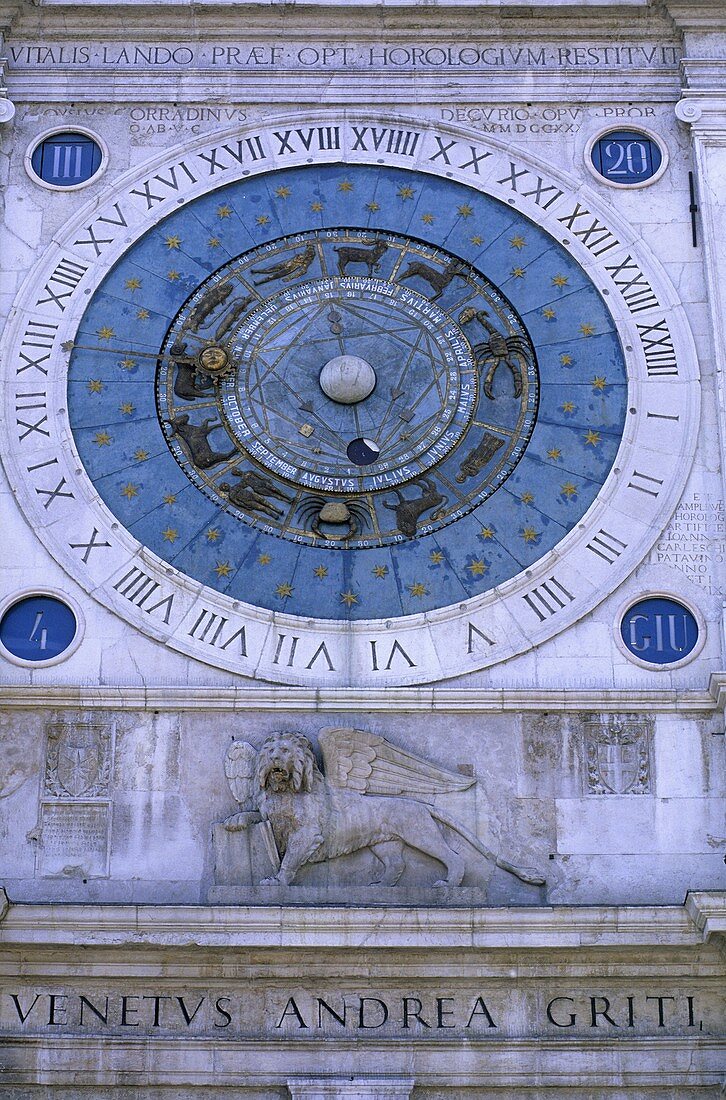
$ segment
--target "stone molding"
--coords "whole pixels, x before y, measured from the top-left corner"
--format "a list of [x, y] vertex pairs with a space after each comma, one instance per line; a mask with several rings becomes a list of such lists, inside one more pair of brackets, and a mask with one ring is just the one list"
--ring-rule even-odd
[[461, 713], [555, 710], [559, 712], [590, 710], [620, 710], [654, 712], [701, 712], [722, 711], [726, 706], [726, 673], [714, 673], [711, 677], [708, 691], [676, 690], [646, 691], [608, 690], [574, 691], [467, 688], [366, 688], [314, 689], [278, 686], [174, 686], [154, 688], [109, 685], [105, 687], [19, 685], [0, 689], [0, 709], [21, 710], [48, 707], [96, 710], [189, 711], [297, 712], [325, 710], [339, 712], [428, 712]]
[[689, 893], [683, 906], [604, 906], [476, 909], [388, 908], [348, 908], [220, 906], [172, 906], [13, 904], [0, 928], [0, 943], [7, 945], [30, 945], [34, 948], [81, 944], [87, 947], [148, 946], [214, 948], [256, 947], [295, 948], [401, 948], [422, 949], [505, 948], [559, 948], [695, 946], [726, 927], [726, 892]]

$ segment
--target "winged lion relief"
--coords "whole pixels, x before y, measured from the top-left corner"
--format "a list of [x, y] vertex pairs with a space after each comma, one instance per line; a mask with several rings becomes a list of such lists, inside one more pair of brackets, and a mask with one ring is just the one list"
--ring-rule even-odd
[[248, 828], [252, 822], [261, 822], [266, 830], [266, 847], [275, 872], [259, 884], [290, 886], [305, 865], [318, 864], [368, 848], [376, 858], [377, 873], [370, 883], [395, 887], [404, 872], [409, 848], [436, 859], [446, 869], [434, 886], [460, 887], [466, 871], [466, 861], [460, 849], [470, 849], [526, 884], [544, 886], [544, 880], [535, 869], [520, 867], [489, 850], [475, 834], [433, 802], [435, 798], [473, 788], [476, 779], [441, 768], [398, 748], [377, 734], [350, 728], [326, 728], [318, 735], [324, 767], [319, 769], [310, 740], [300, 732], [280, 732], [270, 735], [258, 750], [244, 741], [232, 741], [225, 758], [225, 772], [232, 794], [242, 808], [224, 822], [224, 828], [232, 832]]

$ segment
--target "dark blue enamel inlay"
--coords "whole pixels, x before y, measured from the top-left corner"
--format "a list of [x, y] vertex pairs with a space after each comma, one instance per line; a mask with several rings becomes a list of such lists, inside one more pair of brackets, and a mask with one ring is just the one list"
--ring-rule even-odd
[[58, 656], [71, 645], [76, 635], [77, 623], [73, 612], [65, 603], [51, 596], [39, 595], [24, 598], [15, 603], [5, 612], [0, 623], [0, 639], [7, 650], [15, 656], [25, 660], [43, 662]]
[[663, 597], [650, 597], [635, 604], [624, 614], [621, 625], [621, 636], [626, 647], [631, 653], [645, 661], [660, 665], [672, 664], [688, 656], [698, 642], [699, 632], [697, 621], [688, 608], [675, 600]]

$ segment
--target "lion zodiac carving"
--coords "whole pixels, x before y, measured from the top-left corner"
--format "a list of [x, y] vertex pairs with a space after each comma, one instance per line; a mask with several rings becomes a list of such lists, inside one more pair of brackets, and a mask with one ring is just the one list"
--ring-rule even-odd
[[319, 768], [309, 739], [299, 732], [274, 733], [265, 740], [258, 752], [246, 742], [233, 741], [225, 757], [225, 772], [233, 795], [244, 810], [225, 821], [227, 830], [244, 829], [254, 806], [271, 829], [280, 866], [276, 874], [260, 884], [289, 886], [306, 864], [319, 863], [369, 847], [381, 865], [372, 883], [395, 887], [405, 869], [405, 850], [410, 847], [443, 863], [446, 874], [433, 885], [460, 886], [465, 874], [465, 858], [447, 842], [442, 825], [463, 839], [478, 853], [527, 884], [544, 885], [544, 880], [535, 870], [518, 867], [489, 851], [473, 833], [432, 803], [435, 796], [468, 789], [476, 783], [474, 778], [446, 771], [393, 746], [383, 738], [365, 731], [346, 728], [326, 728], [319, 735], [324, 771]]

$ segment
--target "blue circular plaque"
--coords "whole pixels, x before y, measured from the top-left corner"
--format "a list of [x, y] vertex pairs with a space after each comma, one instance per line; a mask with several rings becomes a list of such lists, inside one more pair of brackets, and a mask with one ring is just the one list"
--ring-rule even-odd
[[40, 180], [57, 188], [75, 188], [91, 179], [99, 171], [103, 157], [101, 147], [89, 136], [80, 132], [60, 132], [49, 136], [40, 141], [33, 151], [31, 157], [32, 170]]
[[699, 627], [696, 618], [688, 608], [676, 600], [660, 596], [655, 596], [639, 601], [628, 609], [622, 619], [620, 629], [623, 642], [628, 651], [642, 661], [657, 665], [667, 665], [679, 662], [692, 653], [699, 640]]
[[69, 648], [77, 635], [78, 625], [76, 617], [69, 606], [57, 598], [46, 595], [32, 595], [18, 600], [7, 609], [0, 620], [0, 641], [8, 653], [21, 660], [42, 663], [53, 660]]
[[601, 136], [592, 146], [591, 157], [593, 165], [597, 173], [609, 182], [621, 185], [637, 185], [651, 179], [659, 172], [663, 159], [662, 152], [657, 142], [646, 133], [633, 130], [615, 130]]

